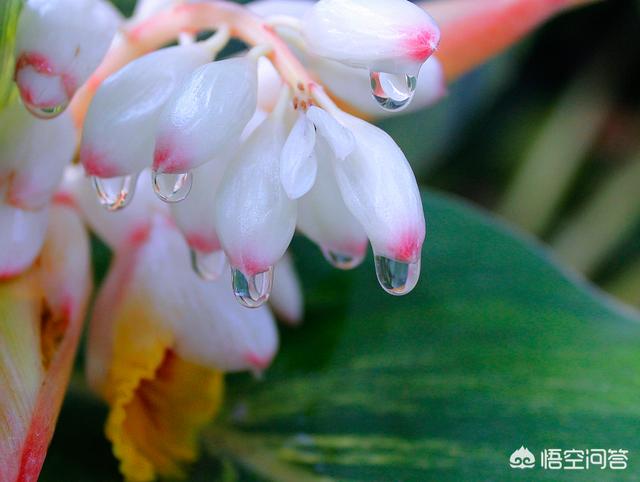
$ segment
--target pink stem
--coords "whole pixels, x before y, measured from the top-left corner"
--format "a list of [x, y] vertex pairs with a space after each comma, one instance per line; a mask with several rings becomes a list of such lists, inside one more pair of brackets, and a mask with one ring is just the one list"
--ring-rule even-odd
[[82, 88], [76, 93], [71, 106], [76, 124], [80, 129], [92, 98], [102, 81], [131, 61], [174, 40], [183, 32], [196, 32], [206, 30], [214, 30], [223, 25], [228, 25], [232, 35], [251, 45], [270, 45], [271, 51], [268, 56], [285, 81], [294, 89], [307, 96], [320, 89], [315, 89], [315, 82], [285, 43], [267, 23], [244, 7], [224, 0], [219, 0], [214, 2], [181, 4], [173, 7], [126, 29], [121, 37], [115, 42], [102, 63]]

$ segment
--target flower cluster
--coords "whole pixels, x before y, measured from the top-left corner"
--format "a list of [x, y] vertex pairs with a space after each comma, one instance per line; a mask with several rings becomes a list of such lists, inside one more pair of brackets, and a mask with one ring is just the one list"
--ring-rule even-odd
[[[283, 320], [295, 324], [302, 318], [302, 294], [288, 249], [296, 229], [317, 244], [327, 260], [340, 270], [358, 267], [371, 244], [379, 283], [389, 294], [405, 295], [417, 284], [426, 227], [419, 190], [407, 159], [390, 136], [369, 121], [381, 116], [430, 105], [445, 94], [445, 77], [472, 67], [519, 36], [566, 2], [520, 0], [516, 3], [541, 5], [529, 23], [496, 22], [480, 8], [453, 16], [445, 1], [432, 3], [452, 30], [471, 21], [475, 28], [458, 28], [462, 42], [448, 44], [447, 55], [435, 55], [441, 30], [423, 8], [406, 0], [259, 0], [244, 6], [224, 1], [139, 0], [133, 16], [126, 20], [105, 0], [26, 0], [20, 16], [15, 51], [15, 93], [0, 113], [0, 380], [7, 381], [0, 395], [0, 473], [0, 480], [34, 480], [39, 472], [69, 375], [91, 286], [86, 225], [114, 252], [113, 260], [91, 313], [86, 369], [89, 384], [110, 406], [106, 429], [126, 478], [141, 481], [180, 474], [182, 464], [195, 458], [197, 430], [215, 415], [221, 400], [223, 372], [266, 370], [279, 348], [274, 312]], [[232, 37], [243, 41], [248, 49], [231, 56], [221, 54]], [[502, 34], [481, 48], [467, 49], [495, 32]]]

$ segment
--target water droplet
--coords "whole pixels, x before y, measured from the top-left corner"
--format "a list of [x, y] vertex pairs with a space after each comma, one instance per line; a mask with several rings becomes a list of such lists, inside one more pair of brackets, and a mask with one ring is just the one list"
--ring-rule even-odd
[[414, 263], [405, 263], [381, 256], [375, 256], [375, 265], [378, 281], [385, 291], [394, 296], [402, 296], [407, 294], [414, 289], [417, 284], [420, 274], [420, 260]]
[[370, 72], [371, 87], [373, 96], [380, 106], [385, 110], [395, 112], [399, 111], [407, 107], [413, 98], [417, 85], [417, 80], [415, 76], [403, 74], [394, 74], [383, 72], [374, 72]]
[[251, 308], [256, 308], [261, 306], [268, 301], [271, 292], [273, 280], [273, 266], [266, 271], [252, 276], [245, 276], [238, 268], [232, 268], [232, 280], [233, 290], [237, 300], [246, 307]]
[[33, 115], [38, 118], [48, 120], [56, 117], [66, 110], [68, 103], [66, 102], [62, 104], [56, 106], [46, 107], [42, 107], [26, 102], [23, 98], [23, 103], [26, 109]]
[[190, 171], [186, 173], [175, 174], [161, 173], [154, 171], [152, 173], [152, 183], [155, 192], [162, 201], [169, 203], [175, 203], [183, 201], [190, 193], [193, 181], [193, 173]]
[[93, 177], [93, 182], [100, 204], [110, 211], [116, 211], [124, 208], [129, 204], [134, 195], [135, 189], [137, 183], [138, 175], [134, 175], [111, 178], [105, 178]]
[[223, 251], [217, 251], [210, 253], [206, 253], [191, 249], [191, 260], [193, 269], [200, 278], [206, 281], [215, 281], [219, 279], [222, 274], [226, 264], [226, 257]]
[[355, 268], [363, 262], [365, 255], [358, 256], [354, 256], [343, 254], [326, 249], [323, 248], [322, 251], [325, 258], [331, 265], [338, 269], [345, 270], [350, 270]]

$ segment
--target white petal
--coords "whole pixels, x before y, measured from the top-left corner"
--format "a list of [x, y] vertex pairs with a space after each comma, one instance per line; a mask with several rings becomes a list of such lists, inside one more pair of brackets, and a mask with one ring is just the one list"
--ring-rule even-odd
[[84, 311], [84, 305], [91, 287], [89, 242], [86, 230], [82, 223], [78, 214], [72, 207], [61, 205], [55, 205], [51, 208], [49, 223], [46, 238], [39, 261], [39, 269], [42, 285], [49, 304], [68, 314], [72, 319]]
[[304, 114], [300, 114], [286, 141], [281, 154], [280, 175], [284, 189], [290, 199], [297, 199], [303, 196], [312, 188], [315, 181], [317, 170], [317, 160], [314, 154], [314, 149], [316, 141], [316, 133], [314, 125]]
[[258, 98], [257, 100], [259, 109], [267, 112], [271, 112], [275, 108], [283, 83], [282, 79], [270, 60], [265, 57], [261, 57], [258, 61]]
[[216, 197], [226, 169], [231, 157], [230, 153], [211, 161], [194, 170], [194, 178], [190, 195], [180, 203], [171, 204], [171, 211], [177, 225], [184, 235], [190, 247], [194, 250], [201, 253], [210, 253], [220, 250], [221, 246], [216, 232], [215, 225], [214, 209]]
[[257, 70], [255, 61], [246, 57], [242, 57], [213, 62], [202, 66], [195, 70], [176, 91], [163, 109], [158, 122], [154, 159], [154, 168], [160, 172], [175, 173], [186, 172], [218, 156], [234, 144], [238, 144], [243, 130], [255, 112], [257, 103]]
[[136, 238], [137, 234], [145, 230], [153, 217], [156, 213], [168, 214], [168, 205], [159, 200], [153, 191], [151, 185], [149, 171], [143, 171], [137, 182], [136, 195], [126, 209], [114, 212], [109, 212], [100, 205], [90, 179], [83, 175], [79, 167], [67, 168], [63, 185], [63, 191], [73, 198], [85, 221], [96, 234], [108, 245], [113, 249], [127, 243]]
[[281, 119], [272, 114], [249, 138], [242, 147], [227, 171], [215, 203], [216, 229], [231, 265], [239, 269], [247, 276], [265, 272], [283, 256], [294, 234], [296, 215], [296, 203], [288, 198], [280, 182], [279, 169], [280, 156], [284, 141], [284, 126]]
[[[360, 113], [374, 119], [394, 115], [392, 111], [382, 109], [371, 93], [369, 74], [366, 70], [350, 67], [334, 61], [315, 56], [306, 56], [305, 61], [311, 70], [317, 73], [320, 80], [332, 94], [340, 99]], [[441, 63], [436, 57], [432, 56], [423, 65], [418, 76], [417, 87], [413, 99], [402, 112], [405, 113], [418, 111], [432, 105], [443, 97], [446, 93], [446, 83]]]
[[353, 132], [357, 146], [355, 151], [344, 161], [334, 162], [334, 166], [341, 191], [346, 204], [353, 214], [361, 223], [370, 239], [375, 254], [403, 262], [415, 262], [419, 257], [425, 234], [425, 222], [421, 199], [415, 177], [405, 156], [390, 136], [380, 129], [360, 119], [343, 113], [340, 120]]
[[42, 247], [47, 227], [48, 212], [46, 208], [39, 211], [27, 211], [0, 203], [0, 225], [2, 229], [0, 233], [0, 280], [16, 276], [28, 268], [33, 262]]
[[138, 172], [152, 164], [157, 123], [161, 111], [167, 101], [185, 78], [199, 66], [210, 60], [210, 54], [205, 47], [197, 44], [166, 48], [146, 55], [132, 62], [103, 82], [96, 94], [89, 109], [84, 127], [80, 156], [80, 160], [89, 175], [107, 178], [129, 175]]
[[319, 133], [328, 143], [333, 152], [334, 156], [339, 159], [345, 159], [355, 148], [355, 141], [351, 132], [337, 121], [334, 117], [329, 114], [324, 110], [315, 106], [311, 106], [308, 110], [307, 115], [317, 128]]
[[64, 113], [55, 119], [45, 121], [35, 118], [28, 113], [20, 102], [15, 102], [0, 112], [0, 179], [4, 177], [8, 184], [5, 200], [12, 205], [23, 209], [36, 210], [46, 206], [61, 180], [64, 167], [71, 162], [75, 150], [76, 133], [69, 113]]
[[319, 168], [316, 183], [311, 191], [299, 201], [298, 228], [304, 234], [321, 247], [325, 253], [330, 253], [355, 260], [362, 260], [365, 256], [368, 244], [368, 238], [359, 221], [354, 217], [346, 206], [336, 180], [332, 165], [334, 161], [330, 151], [325, 142], [320, 142], [317, 148], [319, 159]]
[[27, 0], [21, 13], [16, 42], [16, 51], [17, 65], [16, 76], [23, 99], [37, 106], [50, 107], [68, 103], [78, 87], [82, 85], [96, 68], [104, 56], [121, 21], [121, 17], [110, 3], [102, 0]]
[[304, 313], [304, 302], [302, 288], [292, 260], [290, 255], [285, 255], [276, 265], [274, 273], [274, 280], [275, 280], [269, 301], [271, 306], [279, 318], [291, 325], [297, 325], [302, 321]]
[[418, 6], [406, 0], [320, 0], [304, 17], [304, 35], [310, 51], [320, 56], [335, 60], [350, 66], [377, 71], [400, 74], [417, 75], [420, 67], [434, 51], [438, 44], [440, 35], [438, 27], [428, 14]]
[[310, 0], [258, 0], [249, 3], [247, 7], [260, 16], [266, 17], [278, 15], [286, 15], [300, 18], [313, 6], [314, 2]]

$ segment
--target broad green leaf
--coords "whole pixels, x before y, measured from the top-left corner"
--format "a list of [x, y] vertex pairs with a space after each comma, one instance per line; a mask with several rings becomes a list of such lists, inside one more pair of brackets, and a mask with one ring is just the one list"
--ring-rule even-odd
[[[640, 320], [556, 265], [547, 252], [469, 205], [438, 194], [426, 194], [425, 207], [430, 222], [423, 260], [423, 279], [414, 293], [400, 300], [383, 294], [377, 285], [371, 264], [350, 273], [337, 272], [324, 265], [316, 249], [304, 240], [296, 241], [295, 252], [308, 299], [306, 323], [298, 329], [284, 329], [280, 356], [261, 381], [242, 376], [229, 379], [227, 412], [204, 439], [207, 456], [194, 470], [192, 480], [405, 480], [557, 480], [559, 473], [538, 468], [521, 472], [508, 468], [509, 455], [523, 444], [537, 456], [544, 448], [581, 449], [629, 449], [629, 471], [582, 472], [590, 480], [634, 479], [640, 460]], [[74, 392], [62, 415], [42, 480], [118, 480], [107, 446], [100, 436], [101, 408]], [[563, 479], [575, 480], [576, 474], [562, 472]]]
[[11, 94], [15, 60], [14, 57], [14, 49], [17, 25], [22, 4], [22, 0], [2, 0], [0, 3], [0, 108], [5, 106]]

